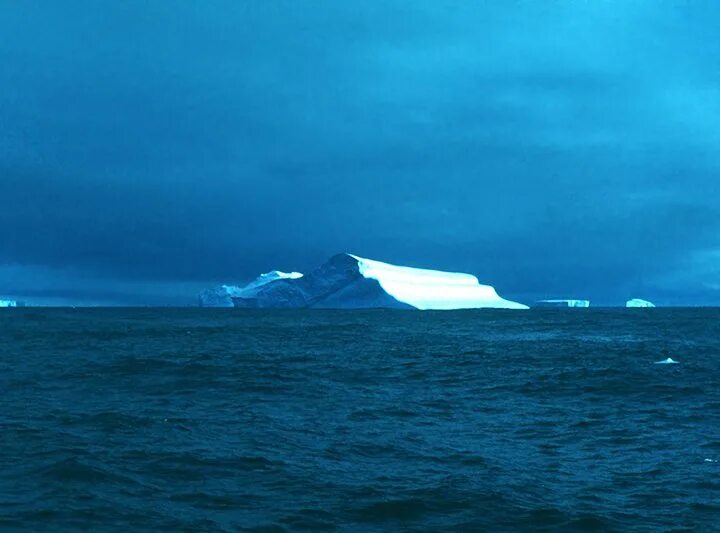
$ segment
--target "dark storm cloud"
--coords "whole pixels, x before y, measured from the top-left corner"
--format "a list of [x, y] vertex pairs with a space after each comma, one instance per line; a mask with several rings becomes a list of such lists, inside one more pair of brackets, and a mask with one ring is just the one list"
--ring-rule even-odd
[[712, 4], [648, 1], [518, 2], [181, 2], [0, 2], [0, 33], [0, 198], [1, 292], [59, 295], [98, 293], [98, 300], [127, 291], [153, 298], [153, 288], [189, 290], [185, 284], [244, 279], [271, 268], [306, 270], [342, 249], [405, 264], [471, 271], [506, 294], [524, 297], [585, 296], [609, 302], [638, 292], [680, 302], [683, 293], [718, 302], [719, 202], [720, 90], [718, 16]]

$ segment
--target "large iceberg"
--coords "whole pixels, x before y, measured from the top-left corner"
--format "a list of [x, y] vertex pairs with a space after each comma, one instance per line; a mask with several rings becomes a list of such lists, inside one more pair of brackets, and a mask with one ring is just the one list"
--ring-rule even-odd
[[640, 308], [655, 307], [655, 304], [649, 301], [637, 298], [633, 298], [626, 302], [626, 307], [631, 308]]
[[281, 279], [297, 279], [303, 276], [301, 273], [295, 272], [288, 273], [279, 271], [273, 271], [263, 274], [244, 287], [228, 285], [224, 285], [202, 292], [199, 297], [199, 303], [201, 307], [233, 307], [233, 297], [241, 297], [250, 298], [263, 286]]
[[14, 300], [0, 300], [0, 308], [17, 307], [18, 303]]
[[525, 305], [501, 298], [492, 286], [480, 284], [477, 278], [469, 274], [444, 272], [393, 265], [348, 254], [338, 254], [304, 277], [279, 279], [263, 284], [255, 289], [230, 296], [235, 306], [243, 308], [334, 308], [339, 309], [384, 308], [439, 310], [482, 308], [527, 309]]
[[541, 300], [536, 303], [536, 307], [544, 307], [577, 308], [586, 308], [590, 307], [590, 300], [568, 299], [549, 299], [547, 300]]

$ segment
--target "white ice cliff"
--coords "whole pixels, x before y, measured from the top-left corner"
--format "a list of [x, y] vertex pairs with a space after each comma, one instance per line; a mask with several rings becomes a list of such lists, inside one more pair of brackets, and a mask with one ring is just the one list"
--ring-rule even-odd
[[436, 309], [441, 310], [475, 308], [527, 309], [527, 306], [501, 298], [492, 286], [480, 284], [477, 278], [471, 274], [446, 272], [399, 266], [359, 257], [352, 255], [358, 262], [359, 273], [365, 278], [377, 280], [383, 289], [397, 300], [422, 310]]
[[17, 306], [17, 302], [13, 300], [0, 300], [0, 308], [15, 307]]
[[642, 299], [634, 298], [626, 302], [626, 307], [631, 308], [656, 307], [652, 302]]
[[263, 285], [252, 291], [243, 290], [242, 294], [229, 296], [236, 307], [251, 308], [398, 308], [427, 310], [436, 309], [442, 310], [476, 308], [527, 309], [527, 306], [501, 298], [492, 286], [480, 284], [475, 276], [392, 265], [347, 254], [339, 254], [306, 276], [290, 279], [281, 279]]
[[263, 274], [247, 285], [243, 287], [226, 285], [207, 290], [200, 294], [199, 301], [201, 307], [233, 307], [232, 297], [242, 297], [247, 298], [251, 297], [263, 286], [278, 280], [285, 279], [297, 279], [303, 276], [301, 273], [295, 272], [288, 273], [279, 271], [273, 271]]

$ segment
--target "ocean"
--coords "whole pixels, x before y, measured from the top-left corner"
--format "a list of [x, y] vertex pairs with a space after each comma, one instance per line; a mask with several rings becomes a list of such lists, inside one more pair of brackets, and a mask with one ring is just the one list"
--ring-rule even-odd
[[[428, 312], [398, 311], [258, 311], [223, 309], [25, 309], [0, 310], [0, 529], [48, 531], [238, 531], [442, 531], [601, 531], [720, 530], [720, 309], [608, 309]], [[668, 357], [680, 362], [674, 365], [653, 364]]]

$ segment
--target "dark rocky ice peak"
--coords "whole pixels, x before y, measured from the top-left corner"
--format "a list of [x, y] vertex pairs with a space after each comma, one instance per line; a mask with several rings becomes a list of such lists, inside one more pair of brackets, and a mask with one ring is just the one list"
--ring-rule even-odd
[[368, 279], [360, 273], [359, 261], [356, 257], [343, 253], [335, 256], [309, 274], [298, 279], [281, 279], [261, 287], [253, 297], [238, 296], [232, 298], [235, 306], [243, 308], [384, 308], [413, 309], [412, 305], [399, 301], [384, 290], [377, 279]]

